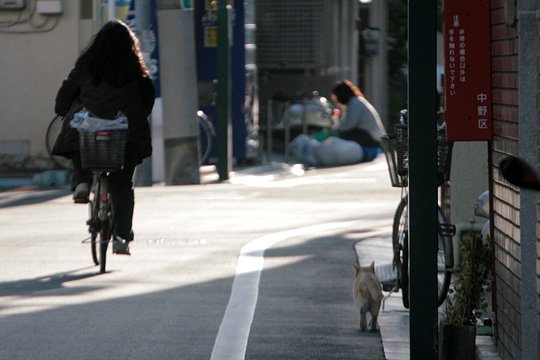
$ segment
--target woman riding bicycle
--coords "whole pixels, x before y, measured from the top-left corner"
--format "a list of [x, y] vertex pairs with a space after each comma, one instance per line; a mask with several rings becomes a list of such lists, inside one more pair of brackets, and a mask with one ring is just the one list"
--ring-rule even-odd
[[72, 183], [73, 196], [75, 203], [88, 203], [89, 186], [92, 182], [91, 170], [81, 168], [78, 131], [69, 124], [75, 113], [85, 108], [96, 116], [105, 119], [113, 119], [119, 111], [127, 116], [129, 129], [124, 165], [121, 170], [111, 173], [110, 178], [110, 193], [115, 205], [114, 213], [116, 226], [113, 244], [113, 252], [120, 254], [129, 254], [129, 242], [133, 240], [132, 223], [134, 200], [132, 177], [136, 166], [152, 153], [151, 137], [148, 119], [153, 107], [155, 95], [152, 81], [147, 68], [144, 63], [138, 40], [130, 28], [124, 23], [118, 20], [113, 20], [106, 23], [94, 37], [89, 46], [79, 57], [74, 68], [63, 82], [57, 94], [55, 110], [58, 115], [65, 116], [62, 130], [51, 153], [72, 159], [74, 171]]

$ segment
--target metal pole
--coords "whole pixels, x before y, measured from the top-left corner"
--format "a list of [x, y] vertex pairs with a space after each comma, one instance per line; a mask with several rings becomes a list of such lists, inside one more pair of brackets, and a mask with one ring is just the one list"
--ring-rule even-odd
[[231, 169], [231, 161], [232, 156], [231, 141], [230, 88], [230, 53], [229, 20], [229, 7], [226, 0], [218, 0], [218, 27], [217, 64], [217, 75], [218, 79], [217, 90], [217, 155], [218, 161], [217, 168], [220, 181], [224, 181], [229, 179], [229, 173]]
[[438, 222], [437, 218], [436, 113], [436, 34], [437, 2], [432, 0], [409, 0], [409, 34], [409, 82], [408, 86], [409, 98], [409, 175], [410, 182], [409, 203], [410, 257], [410, 359], [436, 360], [438, 356], [437, 321], [437, 254]]

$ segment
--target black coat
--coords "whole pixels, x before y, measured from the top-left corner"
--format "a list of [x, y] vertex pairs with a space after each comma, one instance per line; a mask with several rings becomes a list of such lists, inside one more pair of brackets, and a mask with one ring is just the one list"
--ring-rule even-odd
[[140, 162], [144, 158], [152, 155], [151, 134], [148, 119], [153, 107], [155, 95], [152, 79], [144, 77], [137, 78], [119, 87], [115, 87], [103, 81], [98, 85], [94, 85], [88, 71], [84, 68], [75, 67], [63, 82], [56, 96], [55, 113], [65, 117], [62, 130], [52, 150], [52, 154], [70, 157], [75, 152], [79, 151], [78, 131], [70, 127], [69, 123], [75, 113], [84, 107], [92, 113], [101, 118], [108, 119], [113, 119], [120, 110], [128, 119], [128, 140], [126, 150], [126, 157], [135, 158]]

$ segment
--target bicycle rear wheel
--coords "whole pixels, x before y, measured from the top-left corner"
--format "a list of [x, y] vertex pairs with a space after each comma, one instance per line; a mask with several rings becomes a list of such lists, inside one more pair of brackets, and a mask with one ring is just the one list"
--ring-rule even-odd
[[72, 169], [72, 164], [71, 160], [61, 156], [57, 156], [52, 154], [52, 150], [57, 138], [61, 131], [64, 117], [57, 115], [51, 120], [48, 126], [45, 139], [47, 152], [50, 158], [57, 167], [63, 169]]

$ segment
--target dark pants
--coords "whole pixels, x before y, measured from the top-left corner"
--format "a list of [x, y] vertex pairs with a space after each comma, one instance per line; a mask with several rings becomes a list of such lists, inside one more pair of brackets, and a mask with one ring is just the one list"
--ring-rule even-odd
[[[132, 224], [134, 205], [134, 196], [132, 179], [137, 162], [136, 160], [132, 160], [126, 159], [124, 166], [121, 170], [112, 172], [109, 177], [109, 191], [113, 202], [116, 227], [115, 234], [128, 241], [133, 241]], [[74, 172], [72, 181], [73, 189], [80, 183], [87, 182], [89, 185], [92, 184], [92, 175], [91, 171], [81, 167], [80, 154], [78, 153], [72, 157]]]

